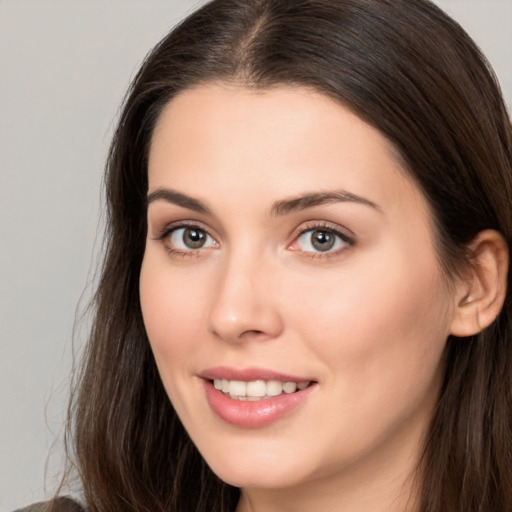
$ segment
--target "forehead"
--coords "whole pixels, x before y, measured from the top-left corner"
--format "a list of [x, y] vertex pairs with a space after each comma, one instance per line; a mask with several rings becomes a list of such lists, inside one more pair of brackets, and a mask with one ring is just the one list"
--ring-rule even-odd
[[402, 200], [404, 195], [422, 196], [404, 170], [391, 143], [377, 130], [357, 116], [348, 108], [313, 90], [299, 87], [282, 87], [259, 91], [234, 86], [210, 84], [183, 91], [164, 108], [154, 132], [149, 155], [149, 189], [167, 187], [205, 197], [223, 197], [224, 202], [240, 196], [278, 199], [310, 190], [341, 188], [355, 194], [364, 195], [376, 203]]

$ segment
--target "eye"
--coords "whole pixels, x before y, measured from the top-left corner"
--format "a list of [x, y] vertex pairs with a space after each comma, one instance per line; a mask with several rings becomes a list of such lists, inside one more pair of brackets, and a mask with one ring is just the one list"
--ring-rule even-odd
[[305, 252], [314, 252], [321, 253], [334, 252], [348, 245], [353, 245], [353, 241], [348, 237], [342, 233], [336, 231], [331, 228], [320, 228], [309, 229], [303, 232], [298, 236], [294, 245], [296, 249]]
[[170, 250], [185, 251], [196, 250], [204, 248], [215, 247], [217, 244], [215, 240], [204, 230], [197, 227], [190, 226], [188, 227], [182, 227], [174, 229], [170, 234], [169, 239]]

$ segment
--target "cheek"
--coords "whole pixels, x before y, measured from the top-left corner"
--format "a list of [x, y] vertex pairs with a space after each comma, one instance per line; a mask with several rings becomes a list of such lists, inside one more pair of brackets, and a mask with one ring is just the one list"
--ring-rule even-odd
[[347, 391], [368, 394], [375, 398], [390, 389], [399, 394], [410, 384], [409, 389], [425, 390], [436, 376], [449, 330], [450, 302], [434, 254], [392, 250], [380, 253], [378, 258], [371, 257], [331, 273], [328, 279], [318, 281], [317, 286], [307, 288], [307, 301], [304, 293], [295, 287], [288, 298], [291, 304], [288, 312], [300, 334], [314, 352], [334, 370], [331, 374], [333, 379], [342, 382]]
[[328, 460], [336, 461], [338, 456], [366, 452], [391, 437], [404, 440], [409, 429], [418, 428], [420, 432], [429, 421], [436, 403], [443, 375], [442, 356], [448, 333], [449, 319], [448, 296], [440, 277], [436, 260], [401, 259], [395, 257], [396, 266], [387, 265], [384, 258], [373, 260], [373, 265], [364, 265], [364, 270], [353, 268], [339, 271], [323, 284], [308, 288], [307, 296], [296, 288], [288, 295], [293, 304], [288, 311], [289, 322], [299, 331], [297, 335], [307, 346], [312, 360], [321, 361], [323, 388], [329, 390], [329, 403], [340, 405], [324, 414], [326, 422], [336, 426], [330, 433], [332, 437], [329, 448], [323, 455]]
[[164, 370], [188, 365], [189, 356], [201, 342], [198, 330], [204, 323], [203, 318], [202, 297], [206, 292], [200, 284], [201, 280], [190, 276], [178, 268], [173, 269], [164, 258], [160, 259], [158, 255], [147, 253], [145, 257], [142, 266], [140, 278], [140, 295], [141, 307], [145, 326], [156, 361], [162, 376], [173, 374]]

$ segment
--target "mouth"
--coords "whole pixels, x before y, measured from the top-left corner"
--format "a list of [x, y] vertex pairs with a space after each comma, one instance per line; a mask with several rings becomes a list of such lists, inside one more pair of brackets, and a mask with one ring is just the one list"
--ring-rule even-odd
[[237, 369], [222, 367], [207, 370], [198, 376], [202, 377], [206, 399], [213, 413], [225, 422], [240, 427], [252, 428], [263, 427], [286, 417], [295, 410], [304, 407], [318, 387], [318, 382], [309, 378], [299, 377], [261, 369]]
[[255, 402], [272, 398], [283, 394], [287, 395], [296, 393], [305, 389], [312, 384], [313, 381], [295, 381], [265, 380], [253, 380], [249, 381], [237, 380], [232, 380], [216, 378], [210, 381], [216, 389], [222, 392], [225, 396], [235, 400]]

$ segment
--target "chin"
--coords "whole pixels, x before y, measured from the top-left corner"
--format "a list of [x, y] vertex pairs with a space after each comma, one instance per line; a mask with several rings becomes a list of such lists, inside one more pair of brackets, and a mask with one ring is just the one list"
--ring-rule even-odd
[[263, 488], [272, 489], [292, 487], [308, 479], [308, 472], [307, 467], [312, 465], [307, 463], [299, 450], [291, 450], [287, 456], [277, 450], [268, 451], [257, 442], [253, 449], [238, 449], [234, 447], [221, 449], [217, 452], [203, 454], [207, 463], [214, 473], [223, 481], [235, 487], [248, 488]]
[[214, 473], [223, 481], [233, 486], [241, 488], [277, 489], [281, 489], [293, 487], [303, 480], [303, 476], [289, 471], [288, 469], [253, 466], [252, 464], [248, 464], [247, 467], [231, 466], [211, 467]]

